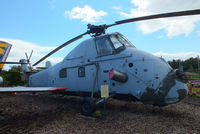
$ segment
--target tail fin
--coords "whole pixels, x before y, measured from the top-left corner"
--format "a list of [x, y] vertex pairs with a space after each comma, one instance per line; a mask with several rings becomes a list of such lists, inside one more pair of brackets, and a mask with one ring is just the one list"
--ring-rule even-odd
[[[12, 46], [11, 44], [1, 41], [0, 42], [0, 62], [5, 62], [8, 56]], [[3, 68], [4, 64], [0, 64], [0, 73]]]

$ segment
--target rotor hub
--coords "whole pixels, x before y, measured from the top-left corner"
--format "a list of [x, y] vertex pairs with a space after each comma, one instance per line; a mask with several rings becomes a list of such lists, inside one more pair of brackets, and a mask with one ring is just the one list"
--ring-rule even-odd
[[96, 37], [102, 35], [100, 34], [105, 34], [105, 31], [107, 28], [105, 24], [103, 25], [99, 25], [99, 26], [88, 24], [87, 26], [88, 32], [87, 30], [88, 34], [89, 34], [93, 37]]

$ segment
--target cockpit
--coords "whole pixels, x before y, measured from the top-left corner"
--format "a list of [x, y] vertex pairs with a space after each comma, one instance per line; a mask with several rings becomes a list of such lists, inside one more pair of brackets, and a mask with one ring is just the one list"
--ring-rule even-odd
[[109, 34], [105, 36], [101, 36], [96, 38], [95, 40], [97, 52], [99, 56], [103, 56], [108, 55], [115, 54], [119, 53], [125, 49], [127, 48], [125, 47], [136, 47], [132, 45], [124, 36], [119, 33], [111, 33], [113, 34]]

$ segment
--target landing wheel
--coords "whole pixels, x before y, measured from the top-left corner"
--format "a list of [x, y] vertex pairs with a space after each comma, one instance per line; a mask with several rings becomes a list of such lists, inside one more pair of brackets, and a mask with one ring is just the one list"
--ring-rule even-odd
[[81, 114], [83, 115], [90, 116], [94, 113], [95, 109], [95, 103], [93, 99], [89, 97], [85, 97], [82, 102], [81, 107]]

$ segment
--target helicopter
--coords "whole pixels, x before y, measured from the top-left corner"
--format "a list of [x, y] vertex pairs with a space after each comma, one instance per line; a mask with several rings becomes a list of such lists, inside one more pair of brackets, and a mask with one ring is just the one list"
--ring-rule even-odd
[[[65, 94], [82, 96], [83, 100], [81, 106], [81, 113], [84, 115], [91, 115], [95, 110], [95, 106], [104, 101], [112, 97], [121, 100], [140, 101], [146, 104], [157, 106], [164, 106], [176, 103], [185, 98], [188, 93], [187, 80], [183, 72], [177, 69], [172, 69], [168, 63], [164, 59], [138, 49], [121, 34], [117, 32], [111, 33], [106, 33], [106, 29], [115, 26], [123, 24], [154, 19], [192, 15], [200, 15], [200, 9], [193, 10], [165, 13], [140, 17], [122, 20], [109, 25], [106, 24], [102, 25], [95, 25], [87, 24], [87, 31], [71, 39], [58, 47], [32, 65], [35, 66], [62, 48], [81, 38], [86, 35], [91, 35], [91, 38], [82, 42], [76, 47], [60, 62], [53, 66], [48, 62], [43, 71], [37, 72], [32, 71], [28, 65], [30, 65], [30, 57], [27, 56], [27, 59], [22, 59], [18, 62], [12, 62], [15, 64], [21, 64], [23, 72], [28, 83], [28, 87], [0, 88], [0, 92], [27, 91], [49, 91], [62, 90]], [[4, 65], [4, 62], [0, 63]]]

